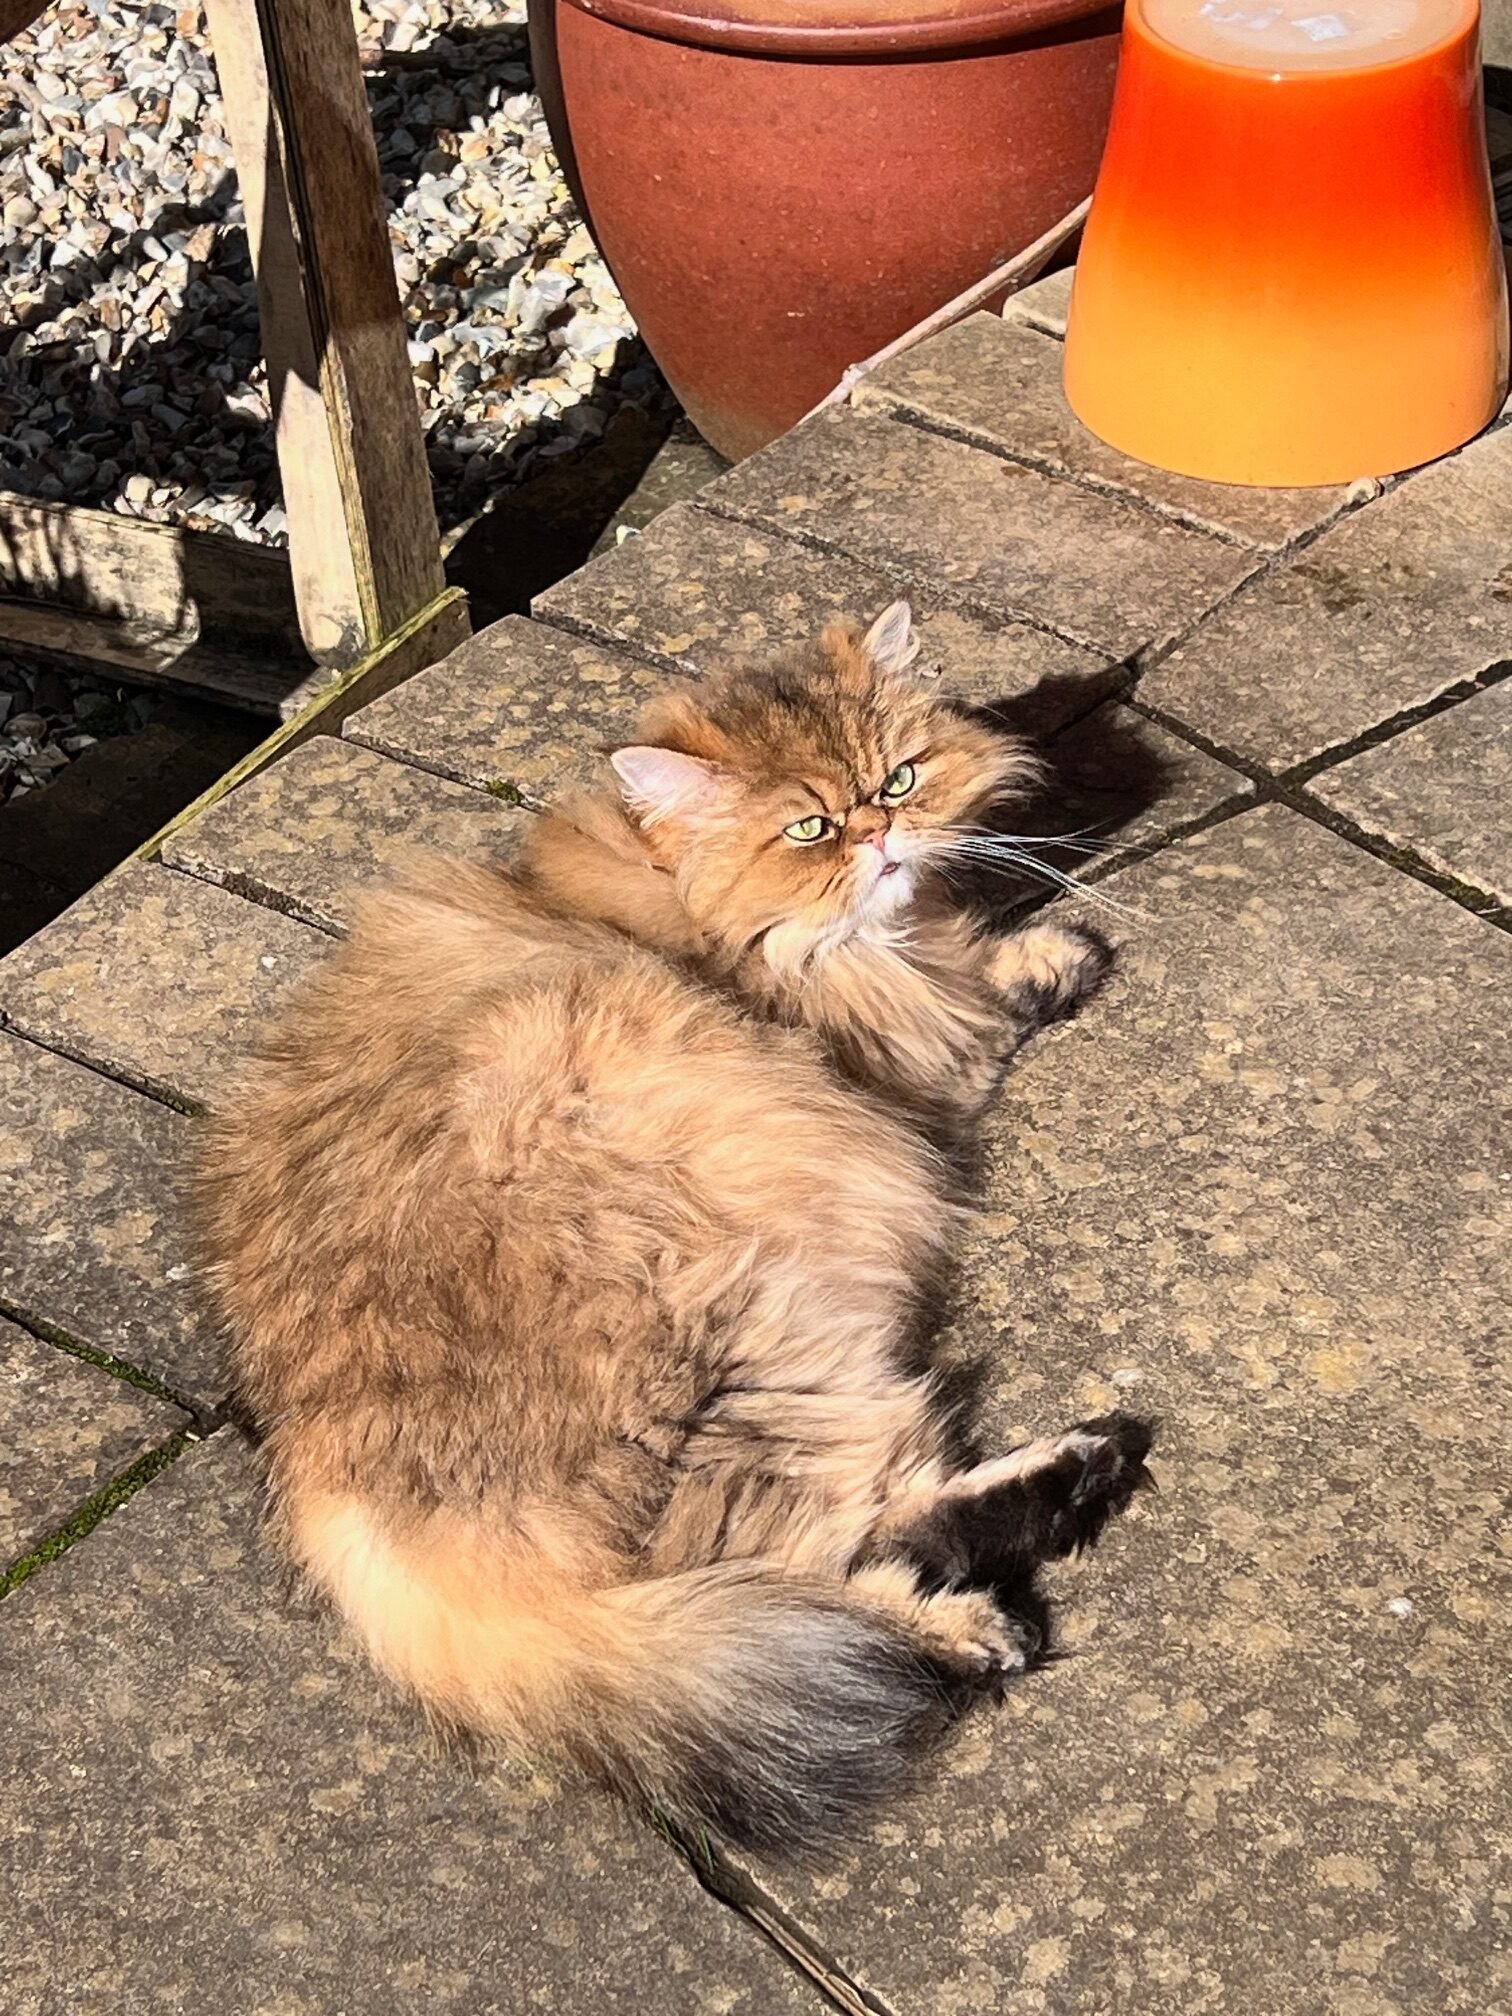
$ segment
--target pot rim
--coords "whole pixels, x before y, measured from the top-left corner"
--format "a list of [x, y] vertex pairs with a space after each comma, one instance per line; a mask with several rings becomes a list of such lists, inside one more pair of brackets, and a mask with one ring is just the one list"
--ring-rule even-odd
[[[818, 60], [855, 55], [911, 54], [1030, 37], [1092, 15], [1117, 13], [1121, 0], [560, 0], [592, 18], [658, 38], [734, 53], [803, 57]], [[871, 18], [856, 18], [864, 6]]]

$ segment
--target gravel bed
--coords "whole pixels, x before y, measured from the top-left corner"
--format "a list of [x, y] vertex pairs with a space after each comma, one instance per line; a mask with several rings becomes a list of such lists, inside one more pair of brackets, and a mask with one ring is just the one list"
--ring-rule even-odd
[[[246, 232], [204, 19], [198, 7], [111, 0], [67, 0], [3, 50], [0, 147], [0, 484], [11, 490], [280, 545], [285, 539]], [[538, 464], [596, 438], [620, 403], [660, 404], [667, 396], [566, 193], [531, 86], [522, 6], [489, 0], [355, 0], [401, 296], [443, 531], [459, 527]]]
[[0, 655], [0, 806], [52, 782], [70, 763], [102, 739], [136, 731], [149, 723], [165, 696], [118, 684], [105, 672], [81, 675]]

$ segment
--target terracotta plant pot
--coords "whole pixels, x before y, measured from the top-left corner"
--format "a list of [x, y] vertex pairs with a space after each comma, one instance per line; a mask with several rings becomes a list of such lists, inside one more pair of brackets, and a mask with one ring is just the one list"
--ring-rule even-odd
[[1106, 131], [1118, 51], [1119, 14], [1088, 0], [530, 0], [536, 81], [565, 173], [643, 337], [696, 426], [723, 453], [738, 458], [766, 444], [820, 400], [850, 364], [868, 356], [1038, 236], [1091, 191]]

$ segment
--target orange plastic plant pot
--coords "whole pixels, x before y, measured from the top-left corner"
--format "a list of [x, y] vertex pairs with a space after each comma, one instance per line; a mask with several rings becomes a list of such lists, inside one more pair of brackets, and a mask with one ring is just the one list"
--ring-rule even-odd
[[1065, 391], [1079, 419], [1112, 446], [1142, 461], [1205, 480], [1277, 487], [1331, 484], [1405, 470], [1455, 449], [1493, 419], [1507, 391], [1507, 289], [1486, 157], [1475, 0], [1234, 0], [1129, 0], [1110, 135], [1076, 274], [1065, 351]]

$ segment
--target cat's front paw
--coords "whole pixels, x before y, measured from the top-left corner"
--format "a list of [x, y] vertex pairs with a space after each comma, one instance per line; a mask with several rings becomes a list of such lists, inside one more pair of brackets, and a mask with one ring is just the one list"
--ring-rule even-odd
[[1104, 940], [1084, 925], [1039, 922], [996, 942], [986, 963], [986, 978], [1006, 997], [1014, 1014], [1028, 1026], [1039, 1027], [1093, 994], [1112, 968], [1113, 954]]

